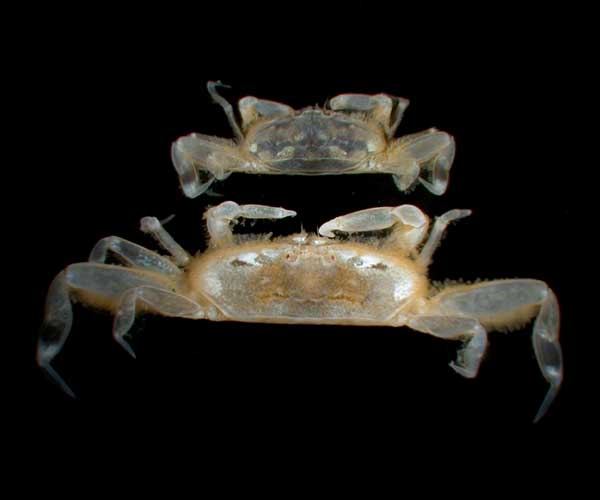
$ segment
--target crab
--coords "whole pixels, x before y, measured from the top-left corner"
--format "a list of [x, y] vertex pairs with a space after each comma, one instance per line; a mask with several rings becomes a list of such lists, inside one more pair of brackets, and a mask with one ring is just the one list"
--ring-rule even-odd
[[235, 136], [235, 140], [226, 139], [195, 133], [177, 139], [172, 146], [172, 159], [185, 195], [193, 199], [205, 192], [215, 180], [223, 180], [233, 173], [308, 175], [391, 173], [396, 185], [402, 191], [407, 191], [418, 182], [438, 196], [446, 191], [451, 166], [454, 158], [455, 146], [452, 136], [435, 128], [394, 139], [395, 132], [409, 103], [407, 99], [386, 95], [343, 94], [330, 99], [324, 108], [312, 107], [296, 110], [284, 104], [249, 96], [241, 99], [238, 104], [241, 123], [237, 121], [231, 104], [218, 94], [217, 87], [224, 85], [219, 82], [208, 82], [208, 93], [224, 110]]
[[[42, 332], [38, 341], [37, 361], [46, 374], [68, 394], [74, 394], [51, 364], [67, 339], [72, 323], [72, 302], [76, 301], [114, 313], [113, 335], [116, 341], [135, 357], [127, 337], [138, 312], [148, 312], [173, 317], [225, 321], [296, 324], [321, 324], [407, 327], [444, 339], [464, 340], [464, 345], [450, 366], [459, 374], [470, 379], [476, 376], [488, 343], [487, 330], [504, 330], [523, 325], [537, 314], [533, 329], [533, 345], [539, 366], [550, 387], [536, 417], [541, 419], [557, 394], [563, 377], [561, 348], [559, 342], [559, 308], [555, 295], [545, 282], [531, 279], [507, 279], [470, 284], [432, 285], [427, 278], [427, 269], [449, 223], [470, 215], [470, 210], [451, 210], [438, 217], [430, 228], [430, 219], [415, 205], [370, 208], [335, 218], [320, 226], [317, 234], [302, 233], [275, 239], [267, 235], [239, 235], [232, 232], [232, 224], [241, 219], [280, 219], [297, 215], [293, 210], [261, 205], [242, 205], [227, 201], [205, 211], [209, 238], [207, 251], [193, 257], [173, 239], [156, 217], [146, 217], [141, 220], [141, 230], [153, 236], [170, 255], [164, 256], [115, 235], [101, 239], [92, 250], [89, 261], [70, 265], [56, 276], [49, 289]], [[364, 232], [389, 233], [378, 242], [364, 237]], [[118, 259], [124, 266], [105, 263], [109, 255]]]

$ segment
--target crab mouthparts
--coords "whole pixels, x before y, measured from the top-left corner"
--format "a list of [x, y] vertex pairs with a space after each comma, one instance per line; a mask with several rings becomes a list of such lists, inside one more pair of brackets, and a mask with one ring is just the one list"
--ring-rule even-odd
[[354, 166], [356, 162], [343, 159], [337, 159], [329, 157], [317, 156], [310, 157], [304, 156], [296, 156], [280, 160], [274, 160], [270, 162], [273, 166], [284, 171], [293, 172], [297, 174], [315, 175], [340, 172], [349, 169]]

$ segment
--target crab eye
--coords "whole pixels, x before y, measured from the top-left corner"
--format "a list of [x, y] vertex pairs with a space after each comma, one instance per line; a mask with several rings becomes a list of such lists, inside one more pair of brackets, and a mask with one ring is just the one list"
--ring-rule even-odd
[[348, 263], [356, 267], [362, 267], [363, 265], [363, 261], [360, 257], [356, 256], [349, 259], [348, 258]]

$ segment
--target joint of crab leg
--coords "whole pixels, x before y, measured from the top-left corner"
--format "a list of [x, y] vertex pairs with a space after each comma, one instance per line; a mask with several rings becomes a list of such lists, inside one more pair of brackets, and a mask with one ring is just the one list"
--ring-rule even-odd
[[[425, 131], [405, 136], [396, 141], [391, 157], [401, 162], [403, 166], [400, 170], [392, 168], [390, 172], [394, 174], [394, 179], [400, 190], [416, 180], [414, 176], [415, 169], [414, 162], [418, 165], [419, 172], [429, 178], [417, 177], [419, 182], [425, 186], [432, 194], [441, 195], [446, 191], [449, 178], [449, 172], [453, 162], [455, 151], [455, 145], [453, 137], [447, 133], [433, 128]], [[386, 172], [393, 165], [395, 161], [388, 161]]]
[[392, 210], [393, 215], [397, 217], [403, 224], [411, 226], [415, 228], [420, 228], [428, 223], [428, 218], [420, 209], [413, 205], [406, 204], [397, 207]]
[[248, 96], [239, 100], [238, 107], [242, 120], [242, 126], [245, 130], [254, 122], [261, 117], [290, 116], [294, 115], [294, 110], [289, 106], [268, 100], [258, 99], [252, 96]]
[[400, 173], [392, 175], [393, 180], [399, 190], [403, 191], [407, 191], [412, 187], [419, 177], [420, 172], [420, 168], [418, 164], [414, 159], [405, 166]]
[[432, 183], [422, 178], [418, 178], [419, 182], [425, 186], [430, 192], [436, 195], [440, 195], [444, 194], [447, 188], [451, 163], [446, 158], [440, 157], [434, 161], [434, 165], [432, 169]]
[[441, 338], [456, 339], [465, 338], [466, 342], [458, 353], [456, 361], [450, 362], [450, 367], [459, 374], [467, 378], [473, 378], [477, 376], [481, 361], [486, 351], [488, 343], [486, 329], [474, 318], [446, 315], [435, 315], [436, 311], [434, 309], [431, 316], [416, 316], [410, 319], [408, 324], [412, 328]]
[[487, 347], [487, 334], [481, 325], [477, 323], [473, 327], [472, 334], [463, 348], [459, 351], [456, 362], [450, 362], [450, 367], [465, 378], [475, 378], [478, 373], [480, 364]]
[[136, 309], [137, 289], [132, 289], [123, 294], [119, 307], [115, 315], [113, 325], [113, 337], [125, 350], [128, 353], [135, 359], [136, 355], [133, 349], [129, 343], [125, 338], [125, 336], [129, 331], [135, 319], [136, 313]]
[[176, 171], [179, 175], [180, 185], [186, 196], [190, 198], [194, 198], [199, 196], [209, 189], [217, 177], [208, 172], [208, 179], [202, 183], [199, 177], [198, 171], [184, 146], [184, 141], [188, 138], [181, 138], [172, 144], [171, 153], [172, 162]]
[[407, 98], [395, 97], [395, 107], [392, 113], [391, 122], [388, 133], [388, 137], [392, 137], [396, 131], [403, 117], [405, 111], [411, 102]]
[[335, 111], [345, 111], [357, 113], [367, 113], [373, 116], [383, 127], [389, 139], [393, 136], [401, 120], [404, 111], [408, 106], [410, 102], [406, 99], [385, 94], [370, 95], [362, 94], [341, 94], [329, 100], [328, 107]]
[[88, 259], [89, 262], [106, 263], [109, 253], [128, 266], [141, 268], [163, 274], [172, 275], [177, 275], [181, 274], [181, 269], [171, 260], [145, 248], [116, 236], [110, 236], [100, 239], [92, 250]]
[[449, 173], [454, 159], [455, 151], [455, 145], [453, 137], [448, 134], [436, 131], [433, 133], [442, 134], [447, 138], [448, 142], [447, 146], [442, 149], [431, 161], [431, 181], [421, 178], [419, 180], [432, 194], [440, 195], [444, 194], [447, 188], [449, 179]]
[[397, 245], [404, 248], [410, 249], [414, 249], [422, 242], [426, 235], [429, 228], [429, 218], [419, 209], [412, 205], [403, 205], [394, 209], [394, 213], [405, 227], [395, 233]]
[[189, 253], [179, 245], [165, 229], [157, 218], [153, 217], [145, 217], [141, 219], [140, 226], [141, 231], [150, 235], [157, 240], [160, 245], [173, 256], [173, 259], [177, 265], [184, 266], [190, 261], [191, 257]]
[[200, 318], [204, 317], [204, 312], [200, 305], [182, 295], [163, 289], [151, 286], [141, 286], [126, 291], [121, 297], [115, 316], [113, 326], [113, 337], [132, 357], [136, 357], [134, 352], [129, 343], [125, 340], [136, 318], [139, 305], [143, 305], [147, 310], [167, 316], [177, 317]]
[[421, 251], [418, 258], [421, 263], [426, 266], [430, 264], [433, 255], [438, 246], [445, 231], [450, 222], [466, 217], [471, 215], [472, 211], [467, 209], [455, 209], [447, 212], [436, 219], [429, 237]]

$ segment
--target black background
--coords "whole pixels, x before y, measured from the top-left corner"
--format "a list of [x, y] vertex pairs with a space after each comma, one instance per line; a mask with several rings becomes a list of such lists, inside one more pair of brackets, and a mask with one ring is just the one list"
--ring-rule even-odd
[[[23, 196], [31, 201], [18, 234], [27, 258], [26, 300], [20, 334], [26, 338], [23, 375], [15, 382], [26, 428], [36, 428], [44, 449], [70, 442], [86, 444], [104, 435], [139, 446], [175, 442], [211, 446], [224, 455], [238, 442], [252, 441], [251, 450], [271, 444], [337, 442], [350, 449], [358, 442], [379, 443], [393, 451], [445, 432], [460, 450], [481, 449], [497, 431], [543, 443], [566, 440], [573, 423], [587, 419], [586, 374], [578, 328], [580, 223], [579, 188], [574, 179], [580, 169], [570, 161], [575, 122], [568, 104], [579, 97], [575, 73], [579, 64], [561, 35], [539, 19], [507, 17], [501, 28], [473, 22], [468, 32], [447, 25], [445, 35], [432, 39], [431, 25], [413, 37], [399, 38], [393, 23], [378, 28], [370, 19], [363, 31], [341, 25], [327, 34], [327, 19], [308, 20], [298, 26], [234, 28], [215, 15], [191, 31], [192, 21], [183, 14], [150, 24], [112, 21], [100, 25], [72, 24], [39, 41], [27, 85], [34, 106], [19, 130], [27, 143], [20, 151]], [[154, 249], [153, 241], [138, 231], [140, 217], [177, 215], [167, 228], [190, 253], [205, 249], [204, 209], [225, 199], [281, 206], [298, 211], [298, 218], [274, 224], [241, 225], [240, 231], [273, 231], [280, 234], [314, 230], [327, 219], [358, 209], [414, 203], [433, 217], [453, 208], [471, 208], [474, 214], [451, 227], [429, 270], [432, 280], [524, 277], [545, 280], [555, 291], [561, 305], [565, 376], [564, 386], [547, 416], [537, 425], [530, 423], [547, 389], [531, 347], [531, 325], [510, 334], [491, 333], [489, 351], [476, 380], [462, 379], [447, 366], [459, 345], [400, 328], [215, 323], [146, 316], [135, 323], [133, 345], [139, 357], [134, 361], [111, 338], [111, 317], [76, 305], [72, 336], [54, 364], [79, 397], [74, 401], [60, 392], [34, 366], [35, 335], [42, 318], [46, 290], [53, 277], [68, 264], [85, 260], [95, 242], [112, 233]], [[342, 92], [389, 93], [411, 99], [398, 135], [436, 127], [455, 136], [457, 152], [447, 193], [439, 198], [420, 187], [408, 194], [400, 193], [387, 175], [303, 177], [234, 175], [212, 188], [223, 197], [205, 196], [190, 201], [183, 196], [168, 153], [173, 140], [192, 131], [223, 137], [233, 136], [221, 108], [209, 100], [205, 82], [219, 79], [233, 87], [224, 93], [233, 102], [248, 94], [300, 107], [321, 103]], [[163, 27], [174, 22], [189, 26], [172, 34]]]

